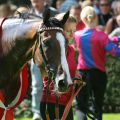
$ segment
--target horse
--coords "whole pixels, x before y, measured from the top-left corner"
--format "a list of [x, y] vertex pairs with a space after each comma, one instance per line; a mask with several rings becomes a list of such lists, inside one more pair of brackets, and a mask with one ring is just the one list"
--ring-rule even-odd
[[[3, 104], [5, 108], [5, 109], [9, 109], [13, 107], [15, 103], [14, 104], [14, 100], [19, 99], [15, 97], [20, 95], [18, 95], [18, 93], [20, 88], [18, 84], [19, 83], [18, 81], [19, 75], [26, 63], [32, 58], [35, 60], [36, 64], [40, 65], [40, 64], [44, 62], [45, 64], [46, 69], [49, 73], [53, 75], [55, 81], [59, 88], [59, 81], [61, 80], [65, 80], [67, 85], [71, 85], [72, 81], [70, 76], [68, 67], [66, 59], [65, 48], [65, 40], [63, 32], [63, 26], [67, 20], [69, 13], [67, 12], [64, 16], [62, 20], [60, 21], [55, 18], [50, 18], [50, 15], [48, 11], [44, 14], [44, 18], [42, 21], [40, 18], [34, 19], [30, 19], [28, 14], [26, 18], [13, 18], [9, 18], [4, 21], [2, 25], [2, 35], [0, 41], [0, 71], [0, 90], [5, 98], [5, 102]], [[36, 54], [38, 52], [39, 56]]]

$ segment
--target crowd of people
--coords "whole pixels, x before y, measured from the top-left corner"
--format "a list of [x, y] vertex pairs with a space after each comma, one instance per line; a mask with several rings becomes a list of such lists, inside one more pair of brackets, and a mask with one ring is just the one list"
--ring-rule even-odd
[[[120, 30], [119, 26], [120, 26], [120, 0], [112, 0], [111, 2], [108, 0], [30, 0], [32, 6], [24, 5], [18, 7], [9, 3], [0, 5], [0, 17], [4, 17], [13, 16], [18, 14], [18, 12], [22, 12], [26, 13], [27, 12], [35, 14], [43, 18], [43, 13], [45, 9], [49, 8], [51, 17], [55, 17], [60, 20], [63, 16], [65, 12], [70, 11], [69, 17], [67, 21], [64, 26], [64, 34], [66, 39], [67, 45], [66, 49], [67, 53], [66, 56], [70, 72], [71, 78], [75, 78], [79, 74], [83, 80], [87, 83], [85, 87], [80, 91], [76, 98], [76, 120], [87, 120], [88, 105], [89, 97], [92, 94], [94, 97], [94, 108], [95, 114], [93, 120], [102, 120], [102, 108], [104, 100], [104, 95], [106, 88], [107, 82], [107, 78], [105, 66], [106, 61], [105, 56], [108, 52], [113, 56], [120, 57], [120, 48], [117, 46], [116, 41], [119, 42], [120, 38], [119, 36]], [[39, 119], [47, 120], [46, 115], [46, 87], [48, 83], [47, 75], [43, 77], [39, 68], [34, 64], [33, 60], [31, 60], [30, 65], [31, 76], [32, 82], [32, 102], [33, 120], [41, 120]], [[48, 102], [47, 100], [48, 110], [50, 120], [56, 120], [55, 110], [56, 102], [56, 97], [52, 90], [48, 96]], [[59, 110], [59, 117], [61, 118], [65, 108], [71, 96], [71, 89], [66, 93], [61, 95], [58, 100]], [[72, 106], [66, 120], [74, 120]]]

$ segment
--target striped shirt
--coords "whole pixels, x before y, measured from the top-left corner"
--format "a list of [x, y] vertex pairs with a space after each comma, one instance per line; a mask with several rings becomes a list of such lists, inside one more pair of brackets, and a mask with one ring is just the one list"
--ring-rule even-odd
[[105, 70], [106, 72], [105, 68], [106, 58], [105, 60], [106, 56], [106, 53], [110, 53], [113, 57], [114, 56], [120, 57], [120, 48], [116, 45], [118, 44], [113, 43], [104, 32], [97, 31], [94, 29], [85, 29], [81, 31], [77, 31], [75, 34], [75, 39], [78, 51], [79, 52], [78, 61], [77, 69], [87, 70], [92, 68], [96, 68], [104, 72]]

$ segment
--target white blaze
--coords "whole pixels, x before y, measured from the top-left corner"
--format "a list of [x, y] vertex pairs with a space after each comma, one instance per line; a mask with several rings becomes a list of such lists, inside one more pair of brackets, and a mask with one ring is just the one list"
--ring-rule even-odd
[[66, 58], [65, 49], [65, 39], [63, 35], [61, 34], [63, 33], [57, 32], [56, 35], [56, 37], [60, 44], [61, 50], [61, 63], [63, 71], [66, 73], [67, 77], [67, 81], [69, 85], [73, 83], [72, 82], [70, 75], [69, 69]]

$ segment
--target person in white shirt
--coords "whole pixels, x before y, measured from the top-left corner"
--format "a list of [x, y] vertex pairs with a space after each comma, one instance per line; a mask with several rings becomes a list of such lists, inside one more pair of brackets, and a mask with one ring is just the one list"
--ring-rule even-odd
[[[40, 70], [34, 63], [32, 59], [31, 64], [31, 70], [32, 86], [32, 106], [33, 116], [33, 120], [40, 120], [41, 116], [40, 118], [40, 102], [42, 91], [42, 80]], [[30, 13], [32, 13], [43, 18], [43, 14], [45, 10], [45, 9], [49, 8], [50, 10], [50, 16], [52, 17], [58, 13], [56, 9], [53, 8], [48, 6], [45, 1], [46, 0], [29, 0], [31, 1], [31, 5], [32, 7], [30, 11]]]

